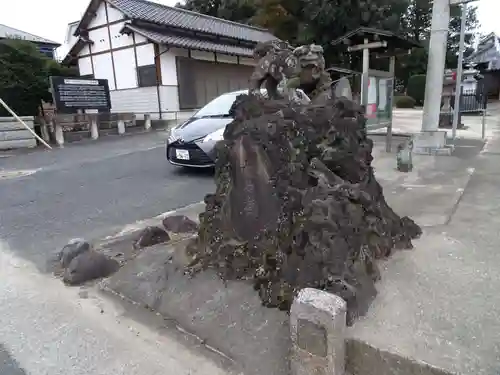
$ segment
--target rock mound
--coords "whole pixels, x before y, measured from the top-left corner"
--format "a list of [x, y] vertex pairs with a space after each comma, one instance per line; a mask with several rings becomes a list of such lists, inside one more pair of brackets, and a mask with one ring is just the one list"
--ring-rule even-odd
[[92, 244], [80, 238], [76, 238], [69, 241], [50, 261], [50, 265], [56, 276], [60, 276], [65, 284], [70, 285], [80, 285], [88, 281], [110, 276], [113, 273], [117, 271], [120, 265], [117, 261], [105, 255], [94, 250]]
[[193, 273], [208, 267], [216, 269], [223, 279], [252, 279], [264, 305], [284, 309], [289, 308], [295, 294], [304, 287], [324, 289], [340, 296], [347, 301], [349, 321], [365, 312], [376, 292], [374, 283], [379, 277], [375, 259], [389, 256], [394, 248], [412, 248], [411, 240], [421, 234], [421, 228], [408, 217], [399, 217], [387, 204], [371, 167], [373, 142], [368, 139], [361, 107], [346, 99], [332, 99], [325, 106], [296, 104], [286, 100], [267, 100], [254, 96], [241, 95], [231, 110], [236, 119], [227, 126], [223, 140], [217, 144], [216, 193], [205, 196], [206, 211], [200, 215], [199, 237], [187, 249], [193, 260], [187, 272]]
[[198, 224], [190, 219], [184, 215], [171, 215], [164, 218], [162, 222], [163, 225], [166, 230], [175, 233], [185, 233], [196, 232], [198, 229]]
[[149, 226], [144, 229], [140, 233], [137, 240], [134, 244], [134, 249], [139, 249], [170, 241], [170, 237], [168, 233], [163, 229], [157, 226]]

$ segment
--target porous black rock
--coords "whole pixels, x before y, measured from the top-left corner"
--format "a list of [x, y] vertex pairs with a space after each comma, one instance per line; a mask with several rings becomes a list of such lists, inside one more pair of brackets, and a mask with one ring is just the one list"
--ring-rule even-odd
[[68, 285], [79, 285], [95, 279], [106, 277], [117, 271], [119, 268], [119, 264], [116, 260], [109, 258], [105, 255], [92, 250], [89, 250], [81, 253], [72, 259], [68, 266], [64, 271], [63, 278], [63, 282]]
[[168, 233], [163, 229], [159, 227], [155, 226], [150, 226], [143, 229], [139, 234], [138, 238], [134, 244], [134, 248], [139, 249], [141, 248], [153, 246], [157, 244], [164, 243], [170, 241], [170, 237]]
[[71, 261], [77, 256], [82, 253], [91, 250], [91, 244], [83, 239], [77, 238], [69, 241], [68, 244], [64, 246], [58, 256], [60, 263], [60, 265], [64, 268], [68, 267]]
[[175, 233], [183, 233], [196, 232], [198, 229], [198, 224], [184, 215], [171, 215], [164, 218], [162, 222], [163, 225], [166, 230]]
[[226, 127], [223, 140], [216, 145], [216, 192], [205, 197], [206, 209], [200, 216], [200, 227], [197, 241], [187, 248], [192, 261], [187, 271], [192, 274], [209, 267], [216, 269], [221, 277], [227, 279], [252, 279], [264, 305], [288, 310], [296, 293], [304, 287], [324, 289], [340, 296], [347, 301], [349, 324], [357, 315], [365, 313], [376, 292], [374, 284], [379, 275], [375, 259], [389, 256], [394, 248], [412, 248], [411, 240], [421, 234], [421, 228], [408, 217], [401, 218], [389, 207], [384, 198], [382, 188], [375, 178], [371, 164], [373, 142], [367, 137], [364, 116], [360, 106], [344, 98], [330, 100], [326, 105], [301, 105], [285, 100], [267, 100], [254, 96], [241, 95], [230, 112], [236, 119]]

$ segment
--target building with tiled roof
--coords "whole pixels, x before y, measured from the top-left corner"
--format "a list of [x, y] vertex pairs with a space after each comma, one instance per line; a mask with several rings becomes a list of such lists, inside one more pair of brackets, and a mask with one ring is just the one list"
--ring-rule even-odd
[[165, 119], [174, 116], [176, 111], [197, 109], [224, 92], [246, 88], [254, 63], [252, 51], [256, 43], [277, 39], [271, 33], [263, 29], [145, 0], [92, 0], [80, 21], [69, 25], [69, 29], [74, 30], [69, 50], [63, 62], [67, 64], [77, 63], [82, 76], [108, 80], [113, 112], [149, 113]]
[[466, 58], [465, 61], [467, 64], [471, 64], [483, 74], [484, 76], [485, 87], [490, 97], [495, 97], [496, 99], [500, 99], [500, 38], [494, 33], [490, 33], [481, 39], [478, 44], [476, 51]]
[[19, 39], [28, 41], [36, 44], [40, 51], [41, 52], [51, 58], [54, 58], [54, 50], [61, 45], [60, 44], [45, 38], [34, 35], [29, 33], [6, 25], [0, 24], [0, 39]]

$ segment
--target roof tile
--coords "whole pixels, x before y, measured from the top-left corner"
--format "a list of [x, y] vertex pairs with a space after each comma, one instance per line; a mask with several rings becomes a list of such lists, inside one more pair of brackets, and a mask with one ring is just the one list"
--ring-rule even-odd
[[132, 25], [126, 25], [126, 28], [151, 40], [157, 43], [176, 47], [193, 49], [212, 52], [217, 52], [232, 55], [245, 56], [252, 57], [252, 49], [239, 46], [235, 46], [196, 39], [183, 36], [179, 36], [156, 32]]
[[172, 7], [144, 0], [109, 0], [109, 3], [116, 7], [132, 19], [140, 20], [157, 24], [213, 34], [257, 43], [278, 39], [267, 30], [198, 13], [175, 7]]

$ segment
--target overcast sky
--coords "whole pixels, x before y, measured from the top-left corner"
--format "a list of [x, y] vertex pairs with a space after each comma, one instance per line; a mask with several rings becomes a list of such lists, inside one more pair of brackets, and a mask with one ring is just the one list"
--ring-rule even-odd
[[[88, 5], [89, 0], [10, 0], [7, 7], [5, 5], [0, 13], [0, 24], [4, 24], [60, 43], [64, 42], [66, 28], [68, 23], [79, 20]], [[479, 19], [482, 25], [481, 31], [487, 33], [494, 31], [500, 35], [500, 0], [480, 0], [475, 2], [479, 9]], [[176, 0], [155, 0], [157, 2], [169, 5], [175, 5]]]

